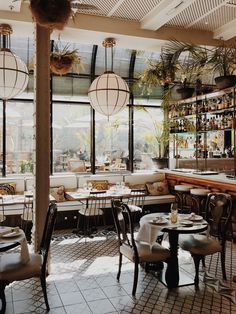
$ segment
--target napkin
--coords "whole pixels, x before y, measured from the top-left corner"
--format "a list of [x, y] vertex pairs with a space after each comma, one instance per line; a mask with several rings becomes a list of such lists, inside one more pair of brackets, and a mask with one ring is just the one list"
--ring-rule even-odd
[[13, 227], [15, 228], [7, 227], [2, 228], [4, 229], [0, 229], [0, 236], [3, 236], [9, 234], [13, 232], [19, 232], [19, 227]]

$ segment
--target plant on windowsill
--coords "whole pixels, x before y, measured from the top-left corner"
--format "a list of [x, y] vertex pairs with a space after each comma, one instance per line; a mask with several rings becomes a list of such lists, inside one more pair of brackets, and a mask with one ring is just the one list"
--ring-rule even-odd
[[32, 173], [33, 171], [33, 162], [30, 160], [22, 160], [20, 166], [20, 172], [23, 173]]
[[219, 89], [222, 89], [234, 86], [236, 83], [236, 41], [232, 42], [229, 44], [227, 44], [222, 40], [220, 44], [209, 51], [209, 58], [208, 62], [210, 66], [211, 66], [214, 73], [215, 74], [220, 76], [215, 77], [215, 81], [216, 85]]
[[53, 52], [51, 53], [50, 58], [50, 67], [51, 71], [55, 74], [62, 75], [64, 75], [71, 71], [71, 70], [74, 66], [76, 67], [75, 71], [79, 73], [79, 66], [81, 66], [81, 57], [80, 57], [77, 49], [71, 50], [70, 50], [68, 45], [61, 49], [56, 44]]

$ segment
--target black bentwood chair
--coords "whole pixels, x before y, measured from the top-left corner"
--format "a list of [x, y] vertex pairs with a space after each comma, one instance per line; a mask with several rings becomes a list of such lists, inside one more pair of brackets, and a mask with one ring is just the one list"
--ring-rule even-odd
[[134, 238], [134, 228], [133, 223], [132, 214], [128, 206], [122, 202], [118, 200], [112, 200], [112, 212], [118, 237], [119, 249], [119, 266], [117, 276], [117, 280], [119, 280], [121, 272], [122, 262], [122, 257], [123, 255], [129, 259], [130, 261], [134, 262], [134, 279], [133, 284], [132, 295], [135, 296], [137, 285], [138, 279], [139, 263], [143, 262], [146, 263], [151, 263], [155, 262], [164, 261], [170, 256], [169, 250], [156, 243], [150, 247], [150, 243], [136, 241]]
[[14, 281], [19, 281], [27, 279], [34, 277], [39, 277], [40, 279], [43, 293], [47, 310], [48, 312], [50, 309], [47, 296], [46, 284], [47, 262], [48, 254], [52, 235], [56, 218], [57, 210], [57, 204], [50, 204], [47, 214], [39, 253], [34, 253], [30, 254], [30, 261], [26, 264], [21, 264], [20, 253], [14, 253], [6, 254], [1, 257], [0, 286], [0, 296], [2, 303], [2, 308], [0, 313], [5, 313], [6, 306], [5, 289], [6, 285], [7, 285]]
[[209, 193], [207, 197], [205, 208], [206, 215], [206, 219], [209, 225], [208, 234], [199, 234], [187, 235], [178, 241], [181, 248], [190, 252], [194, 260], [196, 274], [195, 275], [195, 280], [194, 280], [196, 287], [199, 283], [199, 264], [202, 259], [204, 267], [205, 265], [204, 259], [206, 255], [211, 255], [215, 253], [220, 252], [221, 256], [221, 266], [223, 278], [226, 280], [225, 259], [226, 239], [227, 231], [230, 227], [229, 224], [231, 220], [232, 207], [232, 203], [231, 196], [227, 194], [223, 193]]

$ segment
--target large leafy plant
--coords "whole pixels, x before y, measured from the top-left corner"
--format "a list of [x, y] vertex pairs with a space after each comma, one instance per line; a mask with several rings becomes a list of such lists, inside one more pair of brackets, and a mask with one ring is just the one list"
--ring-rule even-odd
[[224, 41], [220, 41], [222, 42], [217, 46], [209, 50], [209, 58], [208, 62], [212, 69], [215, 74], [223, 76], [234, 75], [236, 74], [236, 41], [230, 44], [226, 44]]

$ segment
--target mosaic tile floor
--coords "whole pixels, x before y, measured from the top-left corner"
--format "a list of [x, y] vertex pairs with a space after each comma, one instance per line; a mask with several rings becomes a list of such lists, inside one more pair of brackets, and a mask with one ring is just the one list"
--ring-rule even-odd
[[[120, 283], [116, 282], [116, 275], [118, 264], [118, 250], [115, 235], [101, 236], [86, 239], [77, 237], [68, 230], [55, 234], [51, 247], [52, 257], [51, 273], [47, 280], [48, 296], [52, 314], [60, 314], [64, 313], [73, 314], [80, 314], [92, 313], [96, 314], [111, 313], [161, 313], [165, 314], [214, 313], [236, 313], [236, 304], [227, 297], [222, 296], [213, 288], [201, 281], [198, 291], [192, 286], [181, 287], [170, 291], [151, 273], [147, 273], [140, 267], [139, 281], [135, 300], [131, 295], [133, 276], [133, 264], [124, 259]], [[32, 279], [20, 282], [16, 282], [7, 287], [6, 291], [7, 305], [7, 313], [46, 313], [44, 301], [39, 280]], [[229, 279], [236, 274], [236, 245], [227, 244], [227, 275]], [[191, 257], [188, 253], [179, 251], [181, 270], [193, 275], [194, 271]], [[208, 271], [215, 278], [221, 278], [220, 263], [217, 268], [217, 257], [211, 261], [207, 259]], [[231, 289], [236, 289], [236, 285], [230, 281], [226, 282]], [[204, 277], [202, 271], [200, 279]], [[236, 290], [232, 290], [234, 296]]]

